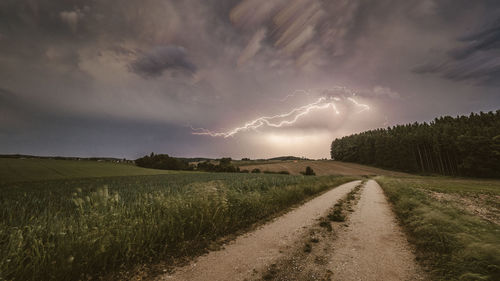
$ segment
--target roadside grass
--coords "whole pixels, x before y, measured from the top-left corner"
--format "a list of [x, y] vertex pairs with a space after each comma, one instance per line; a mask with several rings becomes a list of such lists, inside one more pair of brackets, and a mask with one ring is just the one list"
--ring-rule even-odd
[[396, 214], [407, 233], [410, 243], [416, 246], [418, 261], [429, 270], [433, 280], [500, 280], [500, 226], [482, 219], [453, 204], [444, 204], [438, 200], [431, 197], [426, 190], [431, 190], [446, 193], [456, 193], [465, 196], [475, 196], [479, 194], [490, 194], [497, 195], [500, 191], [500, 181], [477, 180], [440, 177], [424, 177], [394, 178], [381, 176], [376, 178], [388, 197]]
[[97, 177], [120, 176], [147, 175], [166, 174], [177, 173], [180, 171], [172, 171], [149, 169], [138, 167], [132, 164], [118, 163], [100, 162], [88, 160], [67, 160], [45, 159], [30, 159], [0, 158], [0, 184], [7, 183], [33, 181], [45, 180], [66, 179]]
[[97, 178], [2, 184], [0, 188], [0, 280], [79, 280], [97, 277], [110, 272], [123, 270], [131, 266], [199, 254], [206, 250], [214, 240], [225, 235], [234, 233], [319, 193], [346, 182], [357, 179], [353, 177], [313, 177], [255, 174], [195, 173], [187, 174], [179, 173], [163, 175]]
[[409, 183], [413, 186], [423, 189], [445, 193], [454, 193], [466, 196], [474, 196], [478, 194], [500, 195], [500, 180], [482, 179], [458, 178], [437, 176], [431, 177], [414, 177], [405, 177], [405, 182]]

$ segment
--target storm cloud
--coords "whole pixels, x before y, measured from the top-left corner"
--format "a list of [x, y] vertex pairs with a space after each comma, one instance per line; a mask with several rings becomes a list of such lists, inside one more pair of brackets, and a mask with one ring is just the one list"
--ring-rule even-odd
[[434, 73], [441, 74], [442, 77], [456, 81], [472, 81], [473, 83], [494, 86], [500, 86], [500, 16], [496, 20], [484, 25], [478, 30], [470, 34], [459, 37], [456, 41], [465, 44], [448, 51], [448, 58], [444, 59], [440, 62], [428, 63], [416, 67], [412, 70], [417, 74]]
[[196, 71], [196, 67], [187, 57], [186, 51], [183, 47], [175, 46], [160, 46], [154, 48], [150, 51], [142, 55], [129, 65], [131, 71], [146, 78], [151, 77], [158, 77], [166, 71], [169, 70], [179, 70], [187, 73], [192, 74]]
[[[87, 142], [89, 155], [108, 150], [115, 156], [133, 157], [150, 150], [188, 156], [268, 157], [283, 154], [326, 158], [332, 137], [399, 123], [430, 120], [436, 116], [498, 109], [500, 72], [499, 33], [500, 3], [496, 0], [410, 0], [339, 0], [331, 1], [309, 0], [183, 0], [111, 0], [107, 1], [67, 0], [36, 1], [26, 0], [0, 0], [0, 89], [0, 135], [0, 153], [16, 153], [71, 154], [71, 145], [78, 147], [78, 154], [84, 155]], [[245, 131], [232, 138], [221, 139], [191, 134], [194, 127], [222, 133], [263, 116], [279, 115], [315, 101], [326, 95], [337, 103], [339, 115], [332, 109], [315, 111], [289, 126]], [[349, 98], [371, 107], [362, 113]], [[45, 139], [43, 146], [32, 144], [34, 139]]]

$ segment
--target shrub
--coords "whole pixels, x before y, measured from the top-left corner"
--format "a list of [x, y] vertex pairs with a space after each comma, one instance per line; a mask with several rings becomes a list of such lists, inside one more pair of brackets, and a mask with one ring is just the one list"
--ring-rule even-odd
[[314, 176], [316, 175], [312, 168], [309, 166], [307, 166], [305, 170], [305, 172], [302, 172], [300, 173], [306, 176]]

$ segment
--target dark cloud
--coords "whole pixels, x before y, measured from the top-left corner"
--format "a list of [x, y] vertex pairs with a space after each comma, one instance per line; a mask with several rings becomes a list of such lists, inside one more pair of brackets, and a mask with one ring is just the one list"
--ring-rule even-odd
[[413, 72], [418, 74], [433, 73], [438, 73], [444, 78], [456, 81], [472, 81], [477, 84], [483, 84], [491, 86], [500, 86], [500, 17], [491, 23], [485, 25], [477, 31], [460, 37], [458, 41], [466, 45], [455, 48], [448, 52], [448, 58], [444, 59], [440, 62], [427, 63], [413, 68]]
[[[0, 0], [0, 87], [0, 151], [40, 153], [85, 153], [86, 149], [92, 154], [138, 155], [152, 150], [181, 155], [210, 151], [212, 156], [233, 155], [266, 157], [271, 153], [282, 153], [322, 157], [327, 156], [330, 137], [374, 127], [388, 118], [391, 123], [427, 120], [435, 115], [464, 113], [500, 106], [496, 84], [499, 80], [499, 43], [498, 0], [334, 0], [182, 0], [114, 0], [100, 1], [78, 0]], [[262, 115], [267, 116], [287, 112], [295, 107], [312, 102], [324, 93], [301, 95], [281, 101], [296, 90], [329, 89], [338, 85], [355, 89], [359, 100], [372, 108], [367, 116], [343, 111], [343, 117], [314, 115], [299, 130], [321, 140], [321, 145], [300, 146], [301, 133], [264, 138], [262, 133], [250, 131], [230, 141], [190, 135], [189, 125], [216, 130], [226, 130]], [[316, 122], [330, 123], [329, 131], [314, 136], [304, 127], [317, 129]], [[484, 21], [490, 23], [470, 32]], [[172, 132], [177, 132], [183, 136], [174, 139]], [[412, 70], [412, 67], [426, 61], [431, 61]], [[189, 150], [190, 140], [197, 151]], [[127, 140], [121, 147], [115, 143]], [[476, 83], [455, 83], [465, 80]], [[90, 151], [99, 145], [99, 151]], [[45, 141], [37, 146], [37, 140]]]
[[17, 95], [13, 92], [7, 89], [0, 88], [0, 130], [13, 130], [18, 129], [20, 122], [24, 123], [25, 120], [32, 120], [32, 117], [38, 114], [40, 111], [36, 106], [24, 100]]
[[188, 59], [186, 51], [183, 47], [177, 46], [158, 46], [138, 58], [129, 65], [130, 70], [135, 73], [146, 78], [152, 78], [160, 76], [167, 70], [178, 70], [185, 73], [192, 74], [196, 72], [196, 66]]
[[500, 17], [496, 21], [490, 24], [486, 25], [480, 30], [474, 33], [459, 38], [459, 41], [465, 42], [467, 45], [464, 47], [455, 49], [450, 52], [451, 56], [457, 60], [464, 59], [478, 51], [486, 51], [491, 50], [500, 49]]

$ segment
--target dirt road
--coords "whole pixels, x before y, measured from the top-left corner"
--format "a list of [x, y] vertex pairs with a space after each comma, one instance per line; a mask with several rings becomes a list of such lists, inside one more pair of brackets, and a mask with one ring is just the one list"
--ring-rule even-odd
[[295, 241], [300, 238], [307, 229], [316, 223], [316, 219], [324, 215], [332, 206], [338, 200], [344, 196], [356, 186], [361, 181], [354, 181], [339, 186], [311, 200], [297, 208], [254, 231], [238, 238], [230, 244], [226, 245], [224, 250], [214, 251], [197, 259], [188, 265], [177, 269], [174, 273], [161, 276], [156, 280], [186, 280], [197, 281], [216, 280], [220, 281], [227, 280], [242, 280], [253, 277], [263, 271], [268, 264], [281, 257], [288, 248], [294, 245]]
[[350, 219], [349, 227], [344, 230], [333, 245], [331, 260], [333, 276], [332, 280], [383, 280], [387, 281], [394, 280], [423, 280], [422, 275], [406, 239], [397, 223], [380, 186], [375, 181], [371, 180], [367, 182], [355, 211]]
[[[422, 272], [416, 262], [410, 247], [397, 223], [380, 186], [374, 180], [370, 180], [361, 188], [354, 188], [359, 185], [359, 181], [344, 184], [310, 201], [298, 208], [252, 232], [238, 238], [222, 250], [211, 252], [188, 265], [177, 269], [174, 273], [161, 276], [158, 280], [276, 280], [284, 281], [329, 280], [424, 280]], [[346, 222], [327, 219], [332, 212], [332, 206], [337, 202], [344, 202], [343, 214], [347, 215]]]

